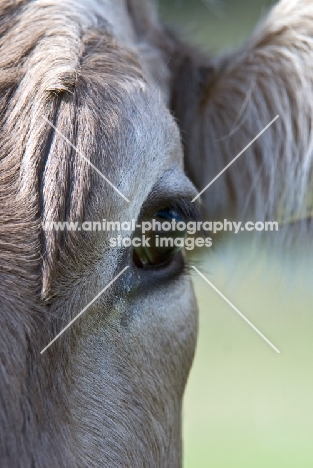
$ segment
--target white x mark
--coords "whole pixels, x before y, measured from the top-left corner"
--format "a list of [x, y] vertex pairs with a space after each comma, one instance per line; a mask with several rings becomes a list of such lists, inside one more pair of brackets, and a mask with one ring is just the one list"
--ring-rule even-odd
[[200, 276], [201, 277], [224, 299], [242, 319], [246, 321], [251, 328], [257, 332], [259, 336], [261, 336], [277, 353], [281, 353], [280, 352], [258, 329], [240, 312], [223, 294], [205, 277], [195, 266], [191, 266]]
[[116, 186], [108, 179], [106, 177], [97, 167], [93, 165], [89, 159], [85, 157], [85, 155], [80, 152], [72, 143], [69, 139], [64, 136], [54, 125], [53, 123], [48, 120], [44, 115], [43, 118], [64, 140], [77, 152], [75, 153], [79, 154], [103, 179], [125, 200], [125, 201], [130, 202], [130, 200], [124, 196]]

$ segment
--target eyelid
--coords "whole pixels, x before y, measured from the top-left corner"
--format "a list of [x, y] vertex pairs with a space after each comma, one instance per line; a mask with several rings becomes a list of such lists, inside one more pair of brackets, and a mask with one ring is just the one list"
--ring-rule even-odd
[[183, 171], [181, 167], [175, 166], [163, 173], [162, 177], [158, 181], [152, 189], [149, 195], [143, 205], [140, 214], [140, 218], [151, 218], [159, 210], [173, 208], [183, 215], [187, 219], [201, 219], [199, 213], [198, 202], [192, 203], [191, 201], [198, 193], [196, 189], [190, 180]]
[[163, 198], [162, 200], [155, 200], [155, 203], [150, 203], [148, 209], [144, 206], [140, 214], [140, 219], [147, 219], [145, 220], [156, 218], [159, 211], [167, 211], [171, 210], [176, 211], [183, 221], [201, 221], [202, 218], [199, 207], [196, 203], [192, 203], [189, 199], [185, 198], [179, 198], [175, 200], [171, 199], [167, 199]]
[[173, 210], [177, 212], [181, 217], [184, 221], [202, 221], [202, 218], [199, 207], [197, 204], [193, 203], [188, 199], [184, 198], [180, 198], [182, 199], [173, 200], [167, 205], [166, 209], [169, 210]]

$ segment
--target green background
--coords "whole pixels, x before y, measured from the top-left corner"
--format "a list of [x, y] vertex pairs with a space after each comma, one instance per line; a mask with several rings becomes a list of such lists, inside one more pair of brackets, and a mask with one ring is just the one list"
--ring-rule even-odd
[[[266, 249], [263, 244], [252, 244], [253, 236], [232, 235], [223, 240], [206, 256], [202, 251], [197, 259], [191, 260], [224, 295], [274, 343], [281, 353], [277, 353], [264, 341], [195, 273], [194, 280], [200, 311], [200, 332], [195, 361], [187, 388], [184, 406], [184, 468], [313, 468], [313, 249], [311, 239], [304, 240], [280, 254], [273, 248]], [[160, 3], [160, 13], [168, 23], [175, 26], [184, 37], [203, 47], [211, 54], [234, 48], [244, 41], [256, 23], [266, 13], [271, 1], [165, 0]]]

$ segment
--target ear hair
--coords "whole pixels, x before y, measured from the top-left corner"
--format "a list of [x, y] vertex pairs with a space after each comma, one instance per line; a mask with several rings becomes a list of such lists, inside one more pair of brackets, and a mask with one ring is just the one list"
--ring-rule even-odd
[[188, 138], [184, 138], [188, 131], [191, 127], [196, 115], [198, 114], [205, 91], [209, 84], [210, 77], [212, 76], [213, 71], [213, 67], [209, 65], [198, 65], [190, 54], [184, 55], [176, 66], [175, 72], [173, 76], [172, 86], [171, 109], [180, 127], [184, 145], [188, 143]]
[[258, 28], [242, 49], [235, 53], [218, 59], [205, 59], [197, 52], [176, 41], [176, 63], [172, 71], [172, 109], [180, 126], [185, 149], [186, 171], [197, 187], [201, 190], [217, 175], [278, 115], [280, 116], [202, 196], [208, 213], [212, 216], [226, 216], [234, 207], [237, 215], [274, 220], [283, 217], [285, 223], [292, 219], [307, 218], [308, 194], [312, 186], [313, 170], [312, 154], [313, 96], [312, 91], [313, 61], [313, 5], [309, 2], [281, 0], [271, 11], [268, 17]]

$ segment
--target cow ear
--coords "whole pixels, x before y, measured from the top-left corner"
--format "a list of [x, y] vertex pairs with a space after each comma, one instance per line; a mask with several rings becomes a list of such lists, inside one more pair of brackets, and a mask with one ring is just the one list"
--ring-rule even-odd
[[185, 53], [181, 58], [175, 67], [175, 72], [172, 86], [171, 107], [174, 115], [181, 129], [182, 139], [184, 145], [188, 145], [188, 131], [191, 127], [195, 117], [199, 111], [199, 106], [210, 78], [213, 72], [213, 67], [209, 65], [200, 66], [190, 53]]
[[[200, 191], [207, 185], [238, 155], [245, 149], [243, 153], [201, 196], [208, 213], [213, 216], [223, 216], [235, 210], [237, 216], [253, 216], [261, 219], [282, 220], [303, 219], [308, 217], [308, 210], [312, 205], [307, 195], [313, 181], [312, 149], [313, 145], [313, 78], [313, 3], [283, 0], [274, 7], [242, 48], [233, 54], [215, 59], [204, 59], [196, 52], [178, 44], [172, 82], [172, 110], [180, 126], [185, 150], [186, 171]], [[258, 139], [248, 146], [259, 135]]]

